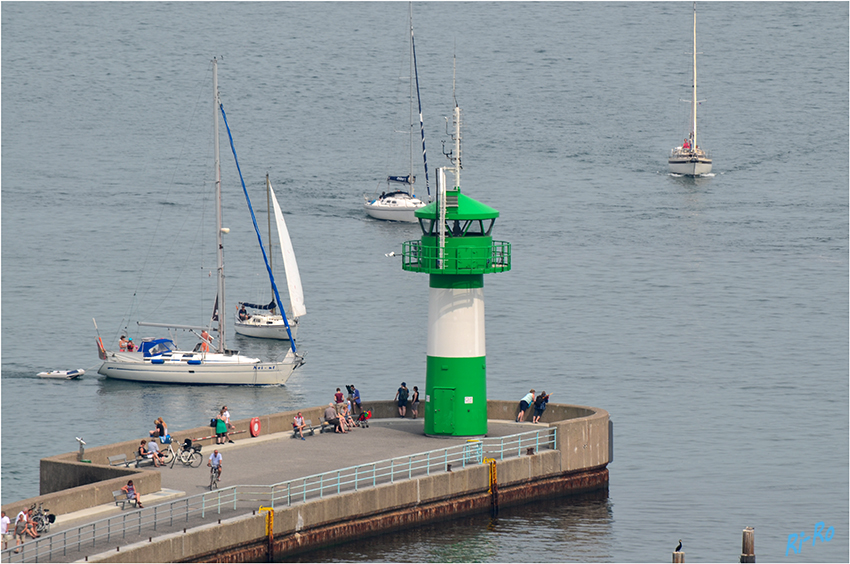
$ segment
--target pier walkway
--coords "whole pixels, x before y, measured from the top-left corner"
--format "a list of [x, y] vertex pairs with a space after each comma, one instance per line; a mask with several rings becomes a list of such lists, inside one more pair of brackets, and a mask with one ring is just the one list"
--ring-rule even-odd
[[[209, 491], [209, 470], [205, 464], [216, 447], [223, 457], [220, 490], [233, 486], [265, 486], [354, 466], [466, 444], [468, 439], [451, 437], [428, 437], [424, 435], [422, 419], [371, 419], [368, 428], [353, 428], [346, 434], [316, 432], [303, 441], [298, 438], [293, 439], [291, 431], [251, 437], [247, 433], [236, 435], [234, 444], [206, 445], [202, 448], [203, 462], [199, 468], [186, 467], [178, 461], [171, 467], [144, 467], [161, 473], [161, 490], [141, 496], [146, 512], [150, 513], [151, 507]], [[113, 502], [58, 516], [48, 535], [57, 537], [55, 542], [67, 545], [67, 551], [50, 556], [42, 552], [37, 556], [30, 547], [21, 554], [3, 553], [2, 562], [37, 561], [43, 562], [83, 560], [88, 557], [160, 536], [250, 513], [266, 503], [249, 503], [242, 500], [208, 511], [203, 518], [199, 514], [181, 515], [165, 525], [159, 517], [155, 529], [149, 525], [134, 528], [132, 523], [142, 511], [132, 508], [120, 509]], [[120, 536], [110, 536], [109, 540], [79, 541], [79, 529], [90, 523], [118, 515], [126, 516], [128, 527]], [[492, 420], [488, 424], [488, 439], [536, 430], [545, 430], [549, 425]]]

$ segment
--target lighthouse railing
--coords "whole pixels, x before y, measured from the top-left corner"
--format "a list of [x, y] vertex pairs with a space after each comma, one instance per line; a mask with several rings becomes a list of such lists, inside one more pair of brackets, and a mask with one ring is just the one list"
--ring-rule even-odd
[[511, 269], [511, 243], [503, 241], [493, 241], [489, 247], [472, 245], [448, 246], [442, 249], [437, 246], [426, 245], [419, 240], [405, 241], [402, 246], [403, 269], [407, 271], [446, 274], [483, 274], [508, 271]]

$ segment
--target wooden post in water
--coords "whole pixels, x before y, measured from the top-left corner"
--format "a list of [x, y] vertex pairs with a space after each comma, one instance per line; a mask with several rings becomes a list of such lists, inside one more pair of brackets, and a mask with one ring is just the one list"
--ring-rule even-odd
[[756, 561], [754, 550], [754, 528], [750, 527], [743, 528], [742, 543], [742, 552], [740, 558], [740, 563], [755, 563]]
[[683, 552], [673, 552], [672, 555], [672, 562], [675, 564], [681, 564], [685, 563], [685, 553]]

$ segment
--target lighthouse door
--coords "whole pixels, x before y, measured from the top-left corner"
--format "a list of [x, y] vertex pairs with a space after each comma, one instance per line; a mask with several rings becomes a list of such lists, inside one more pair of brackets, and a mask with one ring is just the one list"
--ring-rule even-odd
[[453, 410], [455, 390], [447, 388], [434, 388], [433, 416], [433, 428], [435, 433], [442, 434], [452, 434], [454, 431], [454, 415]]

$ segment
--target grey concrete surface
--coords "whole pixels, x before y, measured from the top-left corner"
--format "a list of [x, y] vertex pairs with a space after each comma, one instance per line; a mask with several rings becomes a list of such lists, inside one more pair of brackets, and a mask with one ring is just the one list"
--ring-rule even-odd
[[[136, 557], [151, 550], [165, 558], [183, 559], [187, 553], [185, 546], [176, 551], [171, 535], [176, 533], [183, 543], [194, 538], [192, 530], [203, 536], [210, 523], [219, 523], [219, 531], [264, 517], [252, 516], [260, 505], [268, 505], [263, 494], [250, 501], [250, 495], [233, 505], [220, 506], [213, 515], [207, 508], [204, 518], [193, 512], [190, 516], [167, 513], [170, 504], [157, 505], [208, 492], [209, 474], [206, 462], [216, 447], [223, 456], [223, 471], [220, 489], [232, 486], [264, 486], [350, 467], [467, 444], [468, 438], [424, 436], [424, 421], [391, 417], [395, 410], [391, 401], [371, 406], [380, 418], [371, 419], [368, 428], [355, 428], [344, 434], [331, 433], [308, 435], [303, 441], [292, 437], [290, 412], [266, 417], [261, 436], [251, 437], [246, 431], [234, 436], [234, 443], [216, 446], [207, 438], [202, 449], [203, 463], [197, 468], [187, 467], [178, 462], [171, 466], [141, 470], [133, 478], [143, 480], [159, 489], [148, 488], [142, 496], [146, 510], [120, 509], [113, 504], [92, 499], [87, 505], [80, 500], [76, 507], [85, 508], [60, 514], [50, 533], [76, 534], [77, 528], [119, 514], [125, 523], [140, 523], [138, 530], [127, 529], [116, 537], [112, 531], [110, 541], [100, 540], [94, 546], [84, 543], [53, 561], [81, 560], [86, 557], [111, 561], [131, 561], [126, 551], [135, 546]], [[525, 480], [575, 467], [588, 468], [606, 464], [609, 456], [608, 412], [594, 408], [554, 404], [547, 411], [551, 424], [514, 423], [515, 402], [489, 400], [488, 405], [488, 439], [554, 427], [558, 429], [556, 449], [534, 457], [526, 457], [526, 452], [511, 453], [512, 458], [500, 463], [500, 481]], [[475, 480], [475, 488], [486, 488], [486, 470], [478, 465], [456, 472], [429, 475], [424, 481], [387, 483], [389, 478], [378, 479], [379, 488], [348, 491], [319, 500], [314, 492], [311, 504], [280, 508], [281, 515], [316, 525], [324, 521], [310, 512], [341, 502], [351, 517], [367, 510], [360, 506], [378, 503], [378, 507], [396, 507], [403, 491], [408, 501], [434, 497], [427, 488], [439, 482], [442, 495], [459, 495], [470, 490], [472, 473], [483, 473]], [[122, 444], [100, 446], [97, 455], [101, 458], [122, 451]], [[73, 452], [52, 458], [74, 471], [78, 463], [68, 464]], [[191, 437], [206, 436], [210, 430], [199, 428], [181, 432]], [[40, 541], [27, 548], [27, 561], [32, 561], [33, 551], [44, 544]], [[43, 552], [36, 557], [40, 561], [51, 561]], [[237, 423], [237, 431], [249, 424], [246, 420]], [[305, 416], [322, 410], [318, 407], [304, 412]], [[99, 484], [91, 484], [87, 489], [95, 493]], [[389, 499], [371, 499], [379, 494]], [[350, 483], [342, 490], [354, 490]], [[154, 527], [154, 515], [161, 515]], [[17, 555], [9, 561], [21, 561]]]

